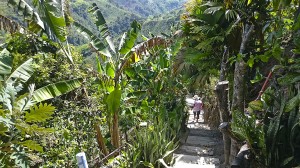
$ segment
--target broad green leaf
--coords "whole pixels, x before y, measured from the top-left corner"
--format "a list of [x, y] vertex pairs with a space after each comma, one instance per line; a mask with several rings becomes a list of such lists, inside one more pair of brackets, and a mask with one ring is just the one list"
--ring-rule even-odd
[[49, 38], [53, 40], [59, 39], [59, 41], [64, 42], [66, 41], [66, 23], [63, 11], [61, 10], [63, 9], [62, 6], [63, 5], [61, 1], [52, 0], [48, 0], [44, 2], [39, 4], [40, 10], [43, 14], [42, 17], [43, 20], [45, 25], [45, 28], [44, 28]]
[[285, 106], [284, 110], [285, 112], [289, 112], [297, 106], [299, 106], [300, 102], [300, 94], [297, 95], [288, 101]]
[[254, 110], [262, 111], [263, 107], [263, 102], [260, 100], [254, 100], [256, 101], [252, 101], [249, 103], [249, 107]]
[[83, 79], [72, 79], [74, 80], [70, 80], [59, 82], [52, 84], [46, 86], [36, 90], [33, 93], [33, 99], [35, 102], [36, 103], [56, 97], [71, 91], [81, 86], [82, 80]]
[[112, 114], [118, 111], [119, 107], [120, 107], [121, 97], [121, 90], [115, 88], [115, 90], [110, 93], [107, 98], [106, 103], [108, 107], [109, 112]]
[[17, 68], [14, 72], [12, 72], [8, 78], [7, 77], [6, 82], [12, 81], [13, 79], [17, 79], [24, 83], [31, 77], [34, 72], [34, 69], [32, 65], [33, 63], [33, 59], [31, 58], [25, 62], [18, 67]]
[[[29, 30], [34, 32], [38, 32], [42, 29], [45, 29], [44, 23], [43, 22], [38, 14], [39, 13], [34, 12], [33, 8], [23, 0], [7, 0], [9, 6], [15, 7], [17, 9], [18, 13], [18, 14], [23, 15], [26, 20], [29, 20], [30, 26], [29, 25]], [[30, 29], [33, 28], [35, 29]]]
[[74, 22], [74, 27], [75, 25], [77, 27], [77, 31], [83, 35], [84, 37], [90, 41], [90, 43], [95, 50], [101, 54], [107, 56], [107, 57], [111, 57], [111, 54], [107, 48], [107, 46], [103, 43], [99, 37], [85, 27], [83, 26], [79, 23], [78, 22]]
[[116, 77], [115, 76], [115, 71], [113, 66], [112, 63], [108, 62], [110, 63], [107, 63], [106, 68], [106, 74], [112, 78]]
[[34, 107], [30, 108], [30, 112], [26, 112], [25, 115], [25, 121], [28, 122], [44, 122], [48, 119], [51, 119], [53, 114], [55, 110], [55, 107], [51, 105], [47, 105], [45, 102], [44, 106], [41, 102], [39, 105], [40, 106], [34, 105]]
[[23, 142], [20, 142], [19, 144], [24, 146], [32, 150], [38, 151], [39, 152], [43, 152], [43, 147], [35, 141], [31, 140], [27, 140]]
[[7, 75], [11, 73], [12, 67], [11, 68], [13, 59], [11, 56], [8, 50], [7, 49], [3, 49], [0, 54], [0, 75]]
[[25, 110], [27, 110], [35, 103], [32, 100], [32, 95], [34, 91], [34, 86], [36, 85], [32, 84], [28, 86], [29, 93], [25, 93], [25, 94], [18, 97], [16, 101], [15, 109], [21, 112]]
[[104, 39], [106, 40], [109, 45], [111, 50], [115, 53], [116, 53], [115, 48], [115, 47], [111, 38], [107, 23], [106, 22], [102, 13], [98, 7], [94, 2], [91, 9], [90, 8], [90, 12], [92, 12], [95, 16], [96, 14], [96, 19], [95, 24], [97, 25], [98, 29], [100, 32], [100, 36]]
[[129, 30], [126, 34], [126, 36], [124, 40], [124, 43], [120, 44], [121, 46], [119, 50], [119, 51], [121, 54], [125, 55], [131, 51], [131, 50], [134, 46], [135, 42], [137, 38], [137, 36], [141, 29], [141, 25], [136, 21], [133, 21], [131, 24], [131, 30]]

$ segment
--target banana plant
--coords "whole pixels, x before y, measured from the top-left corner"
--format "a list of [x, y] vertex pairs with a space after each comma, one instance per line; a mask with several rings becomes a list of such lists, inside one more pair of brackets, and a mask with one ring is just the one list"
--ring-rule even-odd
[[[52, 115], [55, 111], [55, 107], [49, 104], [40, 102], [56, 97], [80, 87], [82, 80], [78, 79], [63, 81], [45, 86], [35, 90], [34, 84], [29, 84], [28, 91], [24, 93], [24, 85], [34, 73], [33, 60], [31, 59], [26, 61], [18, 67], [13, 70], [12, 64], [13, 62], [11, 54], [5, 49], [0, 52], [0, 130], [1, 141], [0, 153], [2, 160], [8, 165], [14, 164], [23, 167], [28, 167], [28, 158], [25, 157], [24, 148], [35, 151], [42, 152], [43, 150], [42, 146], [37, 141], [27, 138], [38, 135], [46, 135], [54, 130], [53, 129], [39, 126], [42, 123], [52, 118]], [[10, 162], [14, 160], [14, 163]]]
[[[68, 3], [63, 0], [55, 1], [57, 0], [37, 0], [33, 1], [33, 7], [28, 4], [25, 0], [7, 0], [7, 4], [11, 7], [16, 9], [19, 14], [23, 16], [25, 21], [27, 24], [27, 29], [31, 32], [36, 33], [34, 34], [45, 33], [48, 38], [59, 43], [60, 47], [71, 63], [73, 63], [73, 61], [67, 40], [67, 27], [69, 24], [69, 17], [68, 13], [65, 8], [65, 4]], [[38, 13], [33, 9], [36, 7], [38, 8]]]
[[145, 53], [147, 49], [160, 45], [165, 45], [167, 41], [160, 37], [156, 37], [148, 40], [140, 44], [135, 46], [138, 34], [141, 30], [141, 25], [137, 21], [133, 21], [131, 24], [130, 30], [124, 33], [119, 43], [118, 48], [114, 45], [106, 22], [100, 10], [94, 2], [89, 11], [91, 13], [96, 17], [95, 22], [99, 32], [96, 34], [86, 28], [78, 22], [74, 22], [74, 24], [82, 35], [90, 41], [90, 47], [102, 57], [98, 58], [97, 56], [98, 64], [98, 71], [100, 76], [99, 91], [104, 93], [104, 97], [103, 102], [106, 106], [107, 116], [107, 121], [111, 135], [112, 145], [116, 148], [120, 147], [119, 125], [118, 124], [121, 100], [122, 93], [124, 92], [124, 86], [125, 80], [121, 77], [123, 77], [124, 71], [131, 63], [138, 61], [140, 56]]

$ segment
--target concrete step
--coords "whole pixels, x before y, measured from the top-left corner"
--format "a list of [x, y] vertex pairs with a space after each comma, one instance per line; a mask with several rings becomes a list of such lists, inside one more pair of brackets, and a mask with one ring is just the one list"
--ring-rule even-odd
[[208, 130], [204, 128], [203, 129], [201, 128], [189, 128], [189, 135], [192, 136], [201, 136], [216, 137], [221, 137], [222, 134], [221, 133], [219, 130]]
[[205, 156], [205, 155], [210, 156], [214, 155], [214, 150], [212, 148], [204, 147], [199, 147], [184, 145], [180, 146], [175, 152], [175, 153], [182, 154], [182, 153], [192, 155], [196, 155], [194, 156], [198, 155]]
[[215, 138], [209, 137], [192, 136], [188, 136], [187, 140], [186, 141], [186, 145], [191, 146], [196, 146], [209, 147], [214, 146], [218, 143], [216, 143], [217, 140]]
[[196, 156], [192, 155], [180, 154], [173, 154], [173, 156], [175, 159], [175, 163], [173, 167], [179, 168], [179, 165], [183, 165], [192, 164], [193, 166], [197, 165], [200, 166], [215, 167], [219, 165], [220, 163], [219, 159], [218, 158], [210, 157]]
[[218, 166], [212, 165], [206, 165], [192, 164], [182, 163], [178, 163], [171, 168], [218, 168]]

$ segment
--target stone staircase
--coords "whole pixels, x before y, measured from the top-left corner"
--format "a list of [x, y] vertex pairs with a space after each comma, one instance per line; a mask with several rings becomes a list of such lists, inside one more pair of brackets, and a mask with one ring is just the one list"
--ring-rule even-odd
[[173, 168], [222, 168], [221, 163], [223, 159], [223, 144], [221, 134], [218, 130], [211, 130], [204, 122], [202, 115], [200, 115], [200, 118], [197, 123], [193, 121], [193, 112], [189, 110], [189, 116], [188, 125], [189, 132], [187, 137], [182, 140], [182, 145], [174, 152], [173, 156], [175, 160], [175, 165], [174, 163]]

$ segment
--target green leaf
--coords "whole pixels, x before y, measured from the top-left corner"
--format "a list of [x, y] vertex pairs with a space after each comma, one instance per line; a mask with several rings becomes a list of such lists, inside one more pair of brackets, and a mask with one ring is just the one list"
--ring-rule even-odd
[[107, 98], [106, 103], [108, 105], [108, 109], [111, 114], [112, 114], [118, 111], [119, 107], [120, 107], [121, 97], [121, 90], [120, 90], [116, 88], [115, 89], [115, 90], [110, 93]]
[[81, 23], [75, 22], [74, 21], [74, 26], [78, 27], [77, 28], [77, 31], [82, 34], [85, 38], [89, 40], [91, 45], [95, 50], [101, 54], [106, 56], [107, 57], [111, 57], [111, 54], [107, 48], [107, 46], [103, 43], [99, 37], [85, 27], [80, 24]]
[[45, 102], [44, 106], [41, 102], [39, 105], [40, 106], [34, 105], [34, 107], [30, 108], [30, 112], [26, 112], [25, 115], [25, 121], [28, 122], [44, 122], [48, 119], [51, 119], [53, 114], [55, 110], [55, 107], [51, 105], [47, 105]]
[[252, 1], [253, 0], [248, 0], [247, 5], [250, 5]]
[[252, 101], [249, 103], [249, 107], [254, 110], [262, 111], [263, 107], [263, 102], [260, 100], [254, 100], [256, 101]]
[[204, 14], [214, 14], [216, 12], [221, 10], [222, 9], [224, 8], [221, 6], [214, 6], [216, 7], [211, 7], [206, 9], [204, 12]]
[[277, 79], [278, 83], [281, 85], [289, 85], [299, 81], [300, 79], [300, 73], [288, 73], [288, 74], [284, 76]]
[[128, 75], [129, 78], [135, 78], [136, 77], [136, 73], [134, 69], [135, 68], [126, 68], [125, 70], [125, 74]]
[[247, 65], [252, 68], [254, 64], [254, 58], [252, 54], [247, 62]]
[[290, 156], [292, 157], [289, 157], [285, 159], [284, 160], [280, 165], [280, 167], [285, 167], [289, 164], [294, 160], [294, 156]]
[[252, 82], [250, 83], [255, 83], [261, 81], [263, 79], [263, 75], [259, 72], [259, 68], [256, 69], [256, 74], [253, 80], [249, 80]]
[[13, 59], [10, 54], [10, 53], [7, 49], [3, 49], [0, 54], [0, 75], [7, 75], [11, 73], [12, 67], [11, 68]]
[[[41, 20], [39, 15], [37, 14], [39, 13], [34, 12], [33, 8], [23, 0], [8, 0], [8, 6], [11, 6], [16, 8], [18, 12], [18, 14], [23, 15], [25, 20], [29, 20], [30, 26], [29, 25], [29, 30], [34, 32], [36, 33], [45, 28], [43, 21]], [[33, 28], [35, 29], [32, 29]]]
[[10, 74], [10, 75], [6, 80], [6, 82], [8, 82], [14, 79], [17, 79], [24, 83], [31, 77], [34, 72], [34, 69], [32, 65], [33, 61], [33, 59], [31, 58], [25, 62], [18, 67], [17, 68], [14, 72]]
[[299, 106], [300, 100], [300, 94], [297, 95], [288, 101], [285, 106], [284, 110], [285, 112], [289, 112], [295, 108], [297, 106]]
[[100, 61], [97, 55], [96, 56], [97, 66], [97, 70], [99, 74], [102, 74], [103, 72], [102, 66]]
[[45, 28], [46, 33], [50, 39], [54, 40], [59, 39], [59, 41], [64, 42], [66, 41], [66, 27], [66, 23], [64, 15], [62, 4], [63, 6], [62, 1], [51, 0], [47, 0], [42, 3], [39, 4], [40, 12], [44, 14], [41, 16], [44, 22]]
[[110, 63], [107, 63], [106, 68], [106, 74], [112, 78], [116, 77], [115, 76], [115, 71], [113, 66], [112, 63], [108, 62]]
[[10, 120], [10, 119], [2, 117], [1, 115], [0, 117], [0, 123], [4, 124], [4, 126], [9, 128], [15, 124]]
[[124, 40], [124, 43], [119, 44], [121, 45], [121, 46], [119, 50], [120, 53], [124, 55], [125, 55], [130, 52], [132, 48], [133, 48], [139, 32], [141, 31], [141, 26], [137, 21], [133, 21], [131, 24], [131, 30], [128, 31]]
[[92, 7], [89, 12], [92, 12], [95, 16], [96, 14], [96, 19], [95, 24], [97, 25], [98, 29], [100, 31], [100, 35], [103, 39], [107, 39], [106, 40], [109, 45], [111, 50], [115, 53], [116, 53], [114, 44], [111, 38], [107, 23], [106, 22], [102, 13], [98, 7], [94, 2], [92, 5]]
[[36, 142], [36, 141], [31, 140], [27, 140], [23, 142], [18, 143], [21, 145], [25, 146], [30, 149], [33, 150], [40, 152], [43, 152], [43, 147]]
[[24, 122], [22, 123], [18, 123], [17, 122], [16, 127], [22, 134], [37, 135], [49, 135], [49, 134], [54, 132], [55, 130], [53, 128], [49, 128], [41, 127], [35, 124], [28, 124]]
[[36, 103], [56, 97], [71, 91], [81, 86], [81, 84], [83, 80], [81, 79], [74, 79], [70, 80], [59, 82], [52, 84], [46, 86], [38, 89], [33, 92], [33, 99], [35, 102]]

